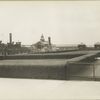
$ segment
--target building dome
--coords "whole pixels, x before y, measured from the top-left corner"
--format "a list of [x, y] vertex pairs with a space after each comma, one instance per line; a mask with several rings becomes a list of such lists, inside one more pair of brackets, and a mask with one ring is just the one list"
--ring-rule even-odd
[[43, 35], [42, 33], [40, 40], [41, 41], [43, 41], [44, 43], [45, 40]]

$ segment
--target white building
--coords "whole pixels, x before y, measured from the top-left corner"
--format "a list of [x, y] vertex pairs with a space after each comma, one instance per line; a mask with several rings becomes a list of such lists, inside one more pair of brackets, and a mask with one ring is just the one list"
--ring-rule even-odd
[[36, 43], [32, 45], [32, 50], [35, 52], [44, 52], [55, 51], [56, 50], [56, 46], [51, 43], [51, 38], [49, 36], [47, 41], [46, 41], [43, 35], [44, 34], [42, 34], [40, 39], [41, 40]]

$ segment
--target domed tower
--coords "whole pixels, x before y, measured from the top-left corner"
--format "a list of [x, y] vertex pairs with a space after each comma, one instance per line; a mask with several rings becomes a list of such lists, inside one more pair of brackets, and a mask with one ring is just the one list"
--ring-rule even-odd
[[42, 33], [40, 41], [44, 42], [45, 40], [43, 35]]

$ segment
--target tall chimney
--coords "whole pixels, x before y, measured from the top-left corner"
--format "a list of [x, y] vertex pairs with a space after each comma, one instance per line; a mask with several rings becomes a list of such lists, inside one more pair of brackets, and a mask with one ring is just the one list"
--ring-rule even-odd
[[51, 44], [51, 37], [48, 37], [48, 40], [50, 46]]
[[10, 45], [12, 42], [12, 33], [9, 33]]

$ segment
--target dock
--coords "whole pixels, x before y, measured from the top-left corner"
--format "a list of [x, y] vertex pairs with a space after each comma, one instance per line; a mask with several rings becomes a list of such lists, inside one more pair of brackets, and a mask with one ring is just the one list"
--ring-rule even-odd
[[[69, 64], [73, 62], [75, 63], [85, 60], [90, 60], [95, 58], [100, 52], [98, 51], [89, 51], [91, 52], [86, 52], [81, 54], [81, 53], [78, 52], [79, 55], [80, 53], [80, 56], [77, 56], [70, 59], [56, 59], [58, 58], [52, 59], [10, 59], [0, 60], [0, 77], [20, 78], [24, 78], [41, 79], [50, 79], [63, 80], [67, 80], [68, 78], [68, 76], [69, 72], [73, 74], [74, 75], [76, 75], [72, 73], [74, 72], [70, 72], [71, 69], [71, 71], [75, 70], [76, 72], [74, 73], [79, 73], [79, 70], [81, 67], [77, 65], [77, 66], [73, 64], [74, 66], [74, 67], [70, 65]], [[89, 70], [92, 72], [90, 73], [88, 73], [88, 77], [92, 78], [93, 80], [92, 66]], [[85, 70], [89, 69], [88, 68], [89, 67], [82, 66], [82, 70], [83, 70], [85, 74]], [[75, 51], [73, 54], [74, 54], [78, 55], [77, 54]], [[70, 54], [67, 55], [72, 55], [72, 53], [68, 53]], [[50, 56], [53, 55], [52, 53]], [[84, 76], [83, 74], [82, 78]], [[87, 73], [85, 76], [86, 77]], [[60, 53], [59, 55], [61, 55]]]
[[67, 60], [67, 62], [77, 62], [85, 60], [89, 60], [93, 59], [98, 56], [98, 55], [100, 52], [98, 51], [99, 52], [93, 51], [95, 52], [90, 52], [84, 55], [70, 59]]

